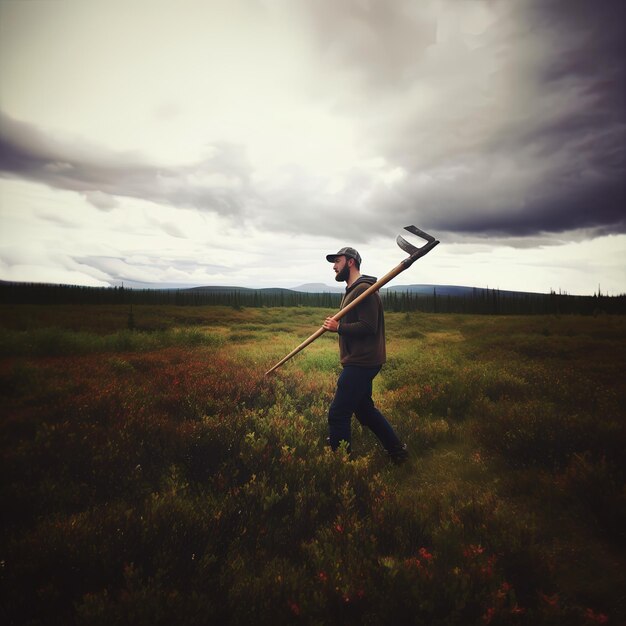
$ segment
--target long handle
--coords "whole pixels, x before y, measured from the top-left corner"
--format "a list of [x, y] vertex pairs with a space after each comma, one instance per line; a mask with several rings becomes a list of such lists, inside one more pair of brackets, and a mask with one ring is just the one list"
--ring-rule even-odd
[[[403, 271], [409, 267], [418, 259], [426, 254], [433, 248], [440, 243], [439, 241], [415, 227], [410, 227], [412, 232], [416, 233], [428, 240], [427, 244], [419, 248], [416, 248], [404, 242], [409, 247], [401, 246], [405, 249], [410, 249], [413, 253], [347, 305], [331, 318], [338, 321], [351, 310], [367, 297], [377, 291]], [[308, 338], [265, 373], [266, 376], [275, 370], [327, 331], [323, 326]]]
[[[352, 309], [367, 297], [379, 289], [408, 267], [402, 262], [366, 290], [334, 315], [332, 319], [338, 321]], [[264, 375], [268, 375], [294, 356], [299, 352], [327, 331], [322, 327], [313, 334], [287, 355], [269, 370]]]
[[321, 327], [313, 334], [287, 355], [277, 363], [269, 370], [265, 373], [265, 377], [266, 376], [271, 373], [302, 350], [307, 346], [314, 341], [319, 337], [326, 332], [325, 328]]

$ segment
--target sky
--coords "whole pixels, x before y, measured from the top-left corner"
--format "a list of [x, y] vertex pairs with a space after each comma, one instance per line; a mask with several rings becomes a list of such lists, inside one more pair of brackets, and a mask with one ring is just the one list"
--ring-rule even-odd
[[626, 2], [617, 0], [150, 0], [0, 0], [0, 280], [103, 286], [160, 287], [215, 285], [292, 288], [307, 283], [337, 284], [325, 256], [348, 244], [359, 249], [363, 273], [381, 277], [407, 256], [394, 242], [399, 233], [416, 245], [423, 243], [402, 229], [413, 224], [437, 237], [442, 243], [395, 280], [395, 284], [450, 284], [546, 293], [551, 290], [580, 295], [626, 293]]

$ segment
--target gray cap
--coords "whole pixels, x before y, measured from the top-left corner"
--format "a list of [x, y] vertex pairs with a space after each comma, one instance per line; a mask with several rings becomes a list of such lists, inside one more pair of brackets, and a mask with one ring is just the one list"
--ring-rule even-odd
[[355, 259], [359, 267], [361, 264], [361, 257], [357, 250], [351, 247], [344, 247], [335, 254], [330, 254], [326, 256], [327, 261], [334, 263], [338, 257], [343, 256]]

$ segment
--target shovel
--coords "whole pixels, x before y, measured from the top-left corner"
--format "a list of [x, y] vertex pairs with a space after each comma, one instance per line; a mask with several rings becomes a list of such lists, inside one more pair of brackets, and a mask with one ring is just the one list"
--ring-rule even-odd
[[[333, 316], [332, 319], [339, 320], [363, 300], [378, 290], [402, 272], [410, 267], [415, 261], [429, 252], [440, 242], [427, 233], [414, 226], [406, 226], [406, 230], [424, 239], [427, 243], [420, 247], [414, 246], [399, 235], [396, 241], [400, 248], [409, 253], [409, 256], [370, 287]], [[322, 327], [313, 334], [266, 372], [266, 376], [274, 371], [327, 331]]]

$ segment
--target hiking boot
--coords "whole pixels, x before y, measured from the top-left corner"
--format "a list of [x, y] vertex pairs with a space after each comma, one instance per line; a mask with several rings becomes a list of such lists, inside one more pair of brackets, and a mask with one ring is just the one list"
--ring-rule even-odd
[[397, 465], [403, 464], [408, 458], [408, 452], [406, 444], [402, 444], [392, 450], [388, 450], [388, 455], [391, 461]]

